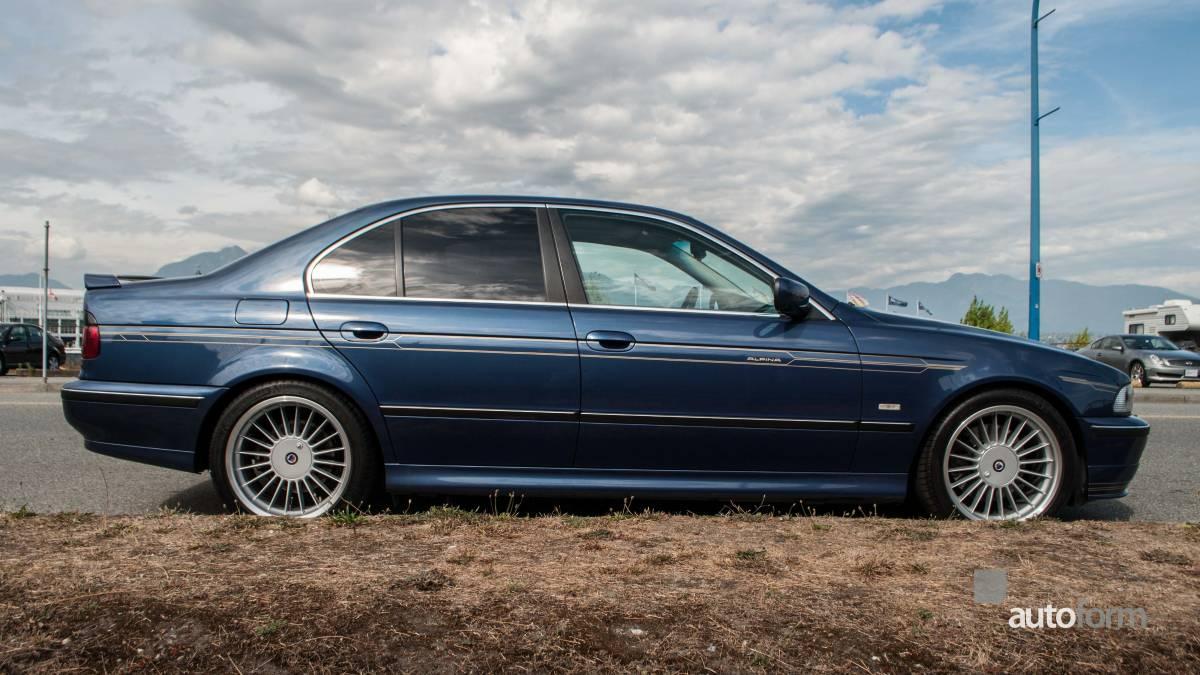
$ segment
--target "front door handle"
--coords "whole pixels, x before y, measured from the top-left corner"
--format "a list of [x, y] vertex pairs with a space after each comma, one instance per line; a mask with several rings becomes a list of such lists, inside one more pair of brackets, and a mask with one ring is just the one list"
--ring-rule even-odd
[[342, 324], [340, 330], [341, 336], [345, 339], [351, 341], [376, 341], [381, 340], [388, 335], [388, 328], [381, 323], [364, 321], [352, 321]]
[[586, 341], [589, 348], [598, 351], [615, 351], [622, 352], [631, 350], [636, 342], [633, 336], [627, 333], [618, 331], [592, 331], [587, 334]]

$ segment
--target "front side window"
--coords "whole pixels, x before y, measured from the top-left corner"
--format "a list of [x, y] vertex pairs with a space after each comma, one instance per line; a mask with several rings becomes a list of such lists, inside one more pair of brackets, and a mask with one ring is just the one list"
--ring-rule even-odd
[[390, 223], [370, 230], [350, 240], [329, 254], [315, 266], [312, 272], [312, 292], [345, 295], [390, 297], [398, 295], [395, 244], [395, 225]]
[[581, 274], [585, 294], [589, 304], [762, 313], [774, 313], [772, 280], [730, 251], [681, 227], [634, 216], [581, 211], [560, 213]]
[[402, 265], [405, 296], [418, 298], [520, 301], [546, 301], [546, 296], [536, 212], [533, 208], [480, 207], [438, 210], [415, 215], [404, 219], [402, 229]]
[[10, 330], [5, 342], [12, 344], [24, 344], [26, 341], [26, 328], [23, 326], [13, 326]]

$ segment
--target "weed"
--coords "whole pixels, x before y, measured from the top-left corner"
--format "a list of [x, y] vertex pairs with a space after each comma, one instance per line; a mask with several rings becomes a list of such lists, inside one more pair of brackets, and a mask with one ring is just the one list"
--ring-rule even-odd
[[21, 519], [33, 517], [38, 514], [34, 511], [29, 509], [27, 504], [23, 504], [19, 509], [10, 513], [10, 516], [15, 519]]
[[367, 517], [360, 511], [352, 509], [345, 509], [331, 513], [329, 517], [331, 522], [338, 527], [348, 527], [355, 528], [363, 524], [367, 521]]
[[766, 549], [744, 549], [736, 551], [735, 556], [739, 561], [761, 561], [766, 559], [767, 553]]
[[260, 626], [256, 630], [256, 634], [262, 638], [268, 637], [277, 633], [287, 625], [287, 623], [280, 619], [273, 619]]
[[911, 573], [921, 575], [929, 574], [929, 567], [925, 563], [915, 562], [910, 562], [905, 568]]
[[609, 530], [600, 528], [586, 531], [580, 534], [580, 537], [584, 539], [610, 539], [614, 538], [614, 534]]
[[868, 558], [858, 563], [852, 567], [853, 571], [863, 577], [878, 577], [888, 575], [893, 571], [895, 566], [893, 562], [889, 560], [881, 558]]
[[928, 621], [933, 618], [934, 615], [933, 612], [925, 608], [920, 608], [917, 613], [918, 617], [923, 621]]

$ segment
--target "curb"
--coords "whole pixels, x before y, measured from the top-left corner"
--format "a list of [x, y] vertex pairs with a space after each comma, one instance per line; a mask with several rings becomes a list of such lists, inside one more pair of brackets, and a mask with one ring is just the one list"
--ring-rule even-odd
[[62, 384], [52, 382], [44, 384], [39, 381], [35, 382], [27, 383], [22, 382], [16, 385], [0, 386], [0, 393], [30, 393], [57, 392], [62, 390]]
[[1144, 391], [1139, 389], [1134, 396], [1135, 407], [1137, 403], [1172, 403], [1183, 404], [1200, 403], [1200, 392], [1177, 395], [1171, 395], [1155, 393], [1141, 393]]

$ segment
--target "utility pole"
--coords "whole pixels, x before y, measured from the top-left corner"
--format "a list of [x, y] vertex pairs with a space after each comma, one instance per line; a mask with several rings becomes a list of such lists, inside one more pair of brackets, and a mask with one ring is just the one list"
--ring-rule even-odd
[[45, 223], [44, 256], [43, 279], [43, 291], [41, 324], [42, 342], [42, 379], [45, 386], [48, 382], [48, 376], [47, 372], [48, 362], [48, 309], [49, 287], [49, 241], [50, 223], [47, 219]]
[[1041, 120], [1060, 109], [1057, 107], [1043, 115], [1039, 115], [1038, 88], [1038, 24], [1056, 10], [1052, 9], [1044, 15], [1039, 16], [1040, 0], [1032, 0], [1031, 50], [1031, 207], [1030, 226], [1029, 317], [1028, 337], [1036, 341], [1040, 339], [1040, 283], [1042, 275], [1042, 267], [1040, 257], [1040, 140], [1039, 129]]

